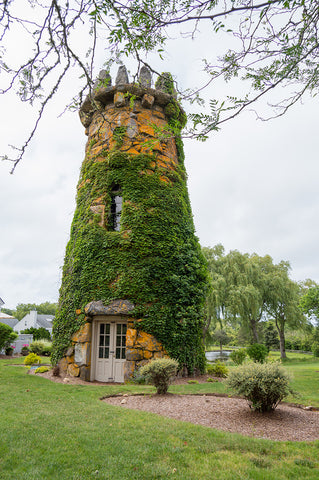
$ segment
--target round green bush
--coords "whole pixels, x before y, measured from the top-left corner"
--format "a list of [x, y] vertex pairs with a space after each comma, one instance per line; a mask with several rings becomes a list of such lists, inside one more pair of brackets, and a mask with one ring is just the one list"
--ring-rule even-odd
[[217, 361], [212, 365], [208, 365], [206, 370], [208, 374], [218, 377], [226, 378], [228, 375], [229, 370], [228, 369], [223, 362]]
[[266, 346], [261, 344], [256, 343], [246, 348], [248, 356], [254, 361], [260, 363], [264, 363], [268, 354], [268, 350]]
[[313, 353], [313, 354], [315, 357], [319, 357], [319, 344], [318, 342], [314, 342], [312, 345], [311, 349]]
[[144, 366], [140, 368], [140, 374], [146, 377], [149, 383], [155, 386], [158, 394], [163, 394], [167, 393], [168, 388], [171, 378], [175, 376], [179, 367], [178, 363], [175, 359], [167, 358], [158, 359], [152, 360]]
[[24, 362], [25, 365], [31, 365], [36, 363], [40, 363], [41, 361], [41, 357], [34, 353], [31, 353], [25, 357]]
[[290, 378], [287, 372], [277, 363], [266, 363], [264, 364], [252, 362], [238, 367], [230, 372], [228, 379], [226, 381], [227, 386], [234, 390], [248, 401], [250, 408], [259, 412], [267, 412], [275, 409], [280, 402], [290, 393], [293, 393], [289, 385]]
[[244, 361], [247, 355], [247, 353], [245, 349], [244, 348], [240, 348], [240, 349], [233, 350], [230, 355], [230, 359], [237, 365], [241, 365]]

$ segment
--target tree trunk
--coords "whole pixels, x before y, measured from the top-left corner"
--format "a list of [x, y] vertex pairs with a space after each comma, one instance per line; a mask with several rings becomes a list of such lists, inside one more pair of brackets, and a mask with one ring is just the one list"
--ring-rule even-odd
[[259, 340], [257, 328], [257, 322], [253, 319], [250, 320], [251, 329], [253, 337], [253, 343], [259, 343]]
[[206, 337], [208, 333], [211, 322], [211, 316], [208, 316], [207, 314], [205, 325], [204, 323], [203, 330], [203, 341], [205, 345], [205, 343]]
[[278, 331], [280, 343], [280, 351], [281, 359], [285, 359], [287, 358], [285, 348], [285, 341], [284, 326], [279, 324], [276, 318], [276, 327]]

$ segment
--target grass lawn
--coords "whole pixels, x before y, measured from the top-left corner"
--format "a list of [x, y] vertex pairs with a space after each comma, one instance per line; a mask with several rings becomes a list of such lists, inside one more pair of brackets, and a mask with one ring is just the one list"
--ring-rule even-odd
[[[298, 479], [317, 480], [319, 476], [319, 442], [283, 442], [253, 439], [239, 435], [216, 431], [209, 428], [169, 419], [145, 412], [132, 411], [109, 405], [100, 401], [101, 396], [118, 392], [147, 392], [154, 391], [153, 387], [133, 385], [114, 386], [76, 385], [58, 384], [34, 375], [27, 375], [24, 367], [11, 365], [13, 360], [0, 360], [0, 391], [1, 405], [0, 428], [0, 480], [88, 480], [92, 479], [133, 480], [177, 479], [182, 480], [203, 480], [215, 478], [222, 480], [239, 480]], [[319, 362], [292, 362], [286, 366], [295, 373], [295, 388], [304, 386], [310, 395], [319, 366]], [[221, 388], [222, 384], [208, 383], [203, 385], [194, 384], [170, 387], [170, 391], [189, 393], [197, 391], [208, 392]], [[310, 397], [319, 405], [318, 393]], [[306, 372], [306, 378], [302, 383], [301, 379]]]

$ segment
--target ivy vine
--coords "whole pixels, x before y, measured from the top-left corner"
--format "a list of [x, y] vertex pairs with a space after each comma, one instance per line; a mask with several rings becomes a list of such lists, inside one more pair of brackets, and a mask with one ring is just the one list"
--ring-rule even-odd
[[[83, 310], [88, 302], [101, 300], [106, 305], [117, 299], [128, 299], [136, 306], [131, 316], [137, 320], [136, 327], [155, 336], [163, 345], [171, 357], [175, 358], [191, 373], [196, 369], [203, 371], [206, 364], [202, 340], [203, 310], [208, 281], [206, 263], [195, 235], [191, 209], [187, 190], [183, 148], [179, 133], [182, 125], [180, 110], [174, 100], [171, 107], [169, 122], [175, 132], [179, 161], [175, 169], [163, 169], [156, 164], [156, 154], [129, 155], [119, 150], [124, 130], [116, 131], [118, 146], [112, 151], [104, 151], [104, 156], [98, 160], [91, 155], [89, 146], [82, 168], [77, 197], [77, 204], [65, 257], [59, 306], [54, 325], [54, 346], [52, 358], [54, 364], [64, 355], [70, 343], [70, 338], [85, 321], [84, 315], [75, 315], [77, 309]], [[106, 217], [110, 209], [113, 184], [120, 185], [123, 202], [120, 232], [111, 231]], [[97, 198], [104, 207], [104, 224], [102, 214], [91, 209], [92, 205]]]

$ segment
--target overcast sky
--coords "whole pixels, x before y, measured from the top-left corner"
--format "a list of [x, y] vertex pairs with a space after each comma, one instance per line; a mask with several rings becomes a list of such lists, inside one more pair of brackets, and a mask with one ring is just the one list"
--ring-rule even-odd
[[[186, 139], [185, 148], [189, 191], [197, 234], [202, 246], [213, 246], [220, 242], [227, 251], [235, 249], [245, 252], [272, 256], [275, 263], [287, 259], [291, 265], [291, 276], [296, 282], [309, 278], [319, 282], [319, 258], [318, 254], [319, 236], [319, 187], [317, 97], [294, 107], [286, 116], [269, 122], [256, 121], [254, 113], [248, 112], [227, 124], [204, 143]], [[29, 149], [13, 175], [9, 174], [11, 165], [5, 162], [0, 162], [0, 295], [7, 308], [13, 308], [19, 303], [38, 303], [58, 300], [64, 254], [75, 207], [75, 193], [87, 137], [76, 113], [68, 112], [58, 119], [72, 89], [72, 81], [66, 87], [66, 92], [59, 93], [47, 112]], [[171, 71], [182, 88], [194, 85], [199, 77], [200, 58], [207, 56], [213, 47], [221, 47], [214, 36], [214, 43], [205, 42], [175, 41], [163, 64], [154, 57], [152, 65], [162, 71]], [[21, 144], [29, 127], [32, 111], [21, 104], [16, 96], [11, 95], [6, 97], [0, 96], [1, 124], [0, 154], [8, 153], [8, 143]], [[101, 65], [107, 58], [107, 51], [96, 60]], [[212, 89], [205, 96], [216, 96], [216, 91]], [[114, 79], [116, 72], [115, 67], [111, 72]]]

